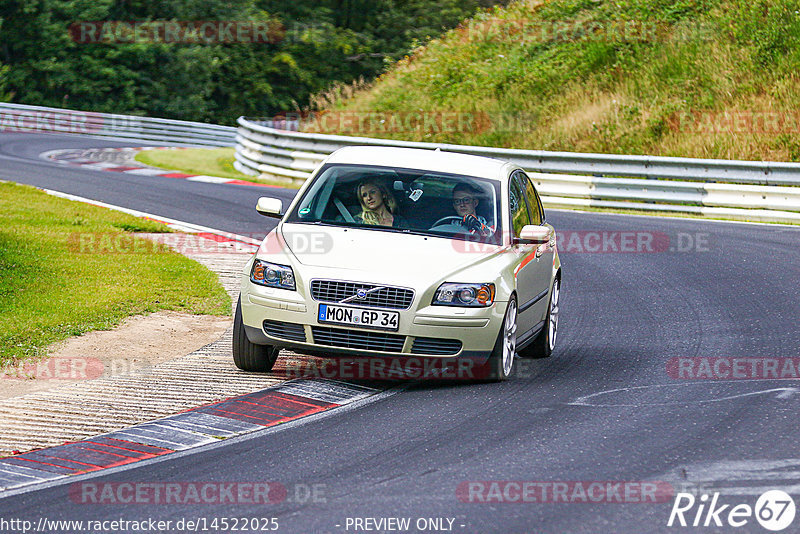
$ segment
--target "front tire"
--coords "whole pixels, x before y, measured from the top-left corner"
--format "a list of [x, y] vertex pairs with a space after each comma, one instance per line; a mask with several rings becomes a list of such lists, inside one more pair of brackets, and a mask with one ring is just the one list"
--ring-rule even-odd
[[514, 360], [516, 353], [516, 339], [517, 327], [516, 323], [517, 315], [517, 306], [516, 299], [513, 295], [509, 301], [505, 316], [496, 342], [489, 360], [490, 380], [495, 381], [502, 381], [508, 379], [511, 375], [513, 371]]
[[555, 278], [553, 284], [544, 327], [542, 331], [532, 343], [524, 349], [520, 351], [520, 355], [527, 358], [545, 358], [550, 357], [554, 349], [558, 330], [560, 289], [560, 278]]
[[278, 357], [279, 349], [269, 345], [261, 345], [255, 344], [249, 341], [244, 328], [241, 310], [241, 298], [239, 298], [236, 306], [233, 329], [233, 341], [232, 345], [234, 362], [237, 368], [245, 371], [256, 372], [267, 372], [272, 369]]

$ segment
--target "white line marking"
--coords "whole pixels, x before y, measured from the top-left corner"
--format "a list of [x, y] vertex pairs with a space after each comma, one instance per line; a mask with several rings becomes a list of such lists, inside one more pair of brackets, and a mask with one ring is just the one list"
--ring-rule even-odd
[[227, 183], [234, 180], [233, 179], [220, 177], [204, 175], [199, 175], [195, 176], [189, 177], [185, 180], [191, 181], [220, 184]]
[[800, 392], [798, 388], [791, 387], [789, 388], [784, 388], [785, 391], [777, 395], [777, 398], [784, 399], [790, 398], [794, 395]]
[[173, 225], [177, 228], [185, 229], [190, 232], [200, 232], [209, 233], [225, 237], [252, 245], [260, 245], [261, 241], [252, 238], [182, 221], [110, 204], [94, 200], [49, 189], [39, 188], [42, 191], [53, 196], [81, 202], [106, 208], [126, 213], [141, 218], [147, 218]]
[[769, 490], [780, 489], [789, 493], [800, 493], [800, 485], [797, 484], [800, 459], [781, 459], [775, 460], [759, 459], [757, 460], [724, 460], [682, 465], [655, 479], [667, 481], [678, 491], [710, 494], [718, 491], [721, 495], [759, 495]]
[[170, 172], [162, 169], [143, 168], [139, 168], [141, 169], [136, 169], [124, 171], [126, 174], [143, 175], [152, 176], [156, 176]]
[[[580, 397], [573, 401], [567, 405], [594, 407], [628, 407], [651, 406], [683, 405], [688, 404], [699, 404], [717, 402], [750, 396], [780, 392], [775, 398], [785, 399], [789, 398], [794, 394], [798, 392], [798, 388], [792, 387], [782, 387], [727, 396], [708, 399], [690, 400], [685, 400], [665, 402], [623, 403], [608, 404], [606, 403], [590, 403], [589, 399], [603, 395], [636, 390], [655, 388], [673, 388], [671, 387], [710, 385], [706, 383], [703, 384], [693, 382], [689, 383], [662, 384], [641, 386], [637, 386], [607, 390]], [[748, 382], [744, 381], [713, 381], [712, 384], [731, 383], [744, 384]]]
[[85, 169], [104, 170], [110, 168], [120, 167], [125, 165], [118, 163], [97, 162], [83, 165], [80, 166]]
[[764, 493], [771, 490], [781, 490], [791, 495], [800, 493], [800, 485], [776, 485], [762, 486], [727, 487], [713, 487], [708, 489], [713, 492], [717, 492], [722, 495], [751, 496], [759, 496]]

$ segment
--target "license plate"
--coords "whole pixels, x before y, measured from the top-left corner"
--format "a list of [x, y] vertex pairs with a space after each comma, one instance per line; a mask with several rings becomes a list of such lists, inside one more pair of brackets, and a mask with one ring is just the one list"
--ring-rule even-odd
[[318, 317], [319, 322], [332, 323], [371, 328], [378, 328], [388, 330], [397, 331], [399, 327], [399, 312], [360, 308], [337, 306], [320, 303]]

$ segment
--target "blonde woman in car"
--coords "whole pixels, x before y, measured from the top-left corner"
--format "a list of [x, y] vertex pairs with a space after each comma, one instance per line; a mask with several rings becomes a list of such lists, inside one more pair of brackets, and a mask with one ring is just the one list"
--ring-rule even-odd
[[366, 179], [360, 182], [356, 189], [357, 194], [362, 210], [361, 214], [356, 217], [357, 221], [362, 222], [368, 225], [386, 226], [398, 228], [408, 228], [408, 221], [398, 214], [398, 205], [392, 194], [384, 184], [377, 180]]

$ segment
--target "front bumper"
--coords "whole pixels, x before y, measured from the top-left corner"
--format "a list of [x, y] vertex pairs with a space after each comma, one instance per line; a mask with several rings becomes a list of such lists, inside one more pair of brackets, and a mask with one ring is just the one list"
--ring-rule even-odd
[[417, 295], [408, 309], [393, 309], [400, 314], [398, 331], [389, 331], [318, 322], [318, 302], [310, 297], [304, 298], [302, 292], [268, 288], [253, 284], [248, 281], [243, 286], [241, 301], [243, 323], [249, 340], [253, 343], [271, 345], [316, 355], [365, 356], [413, 356], [442, 358], [465, 357], [487, 357], [494, 347], [506, 309], [507, 302], [496, 302], [488, 308], [461, 308], [428, 305]]

